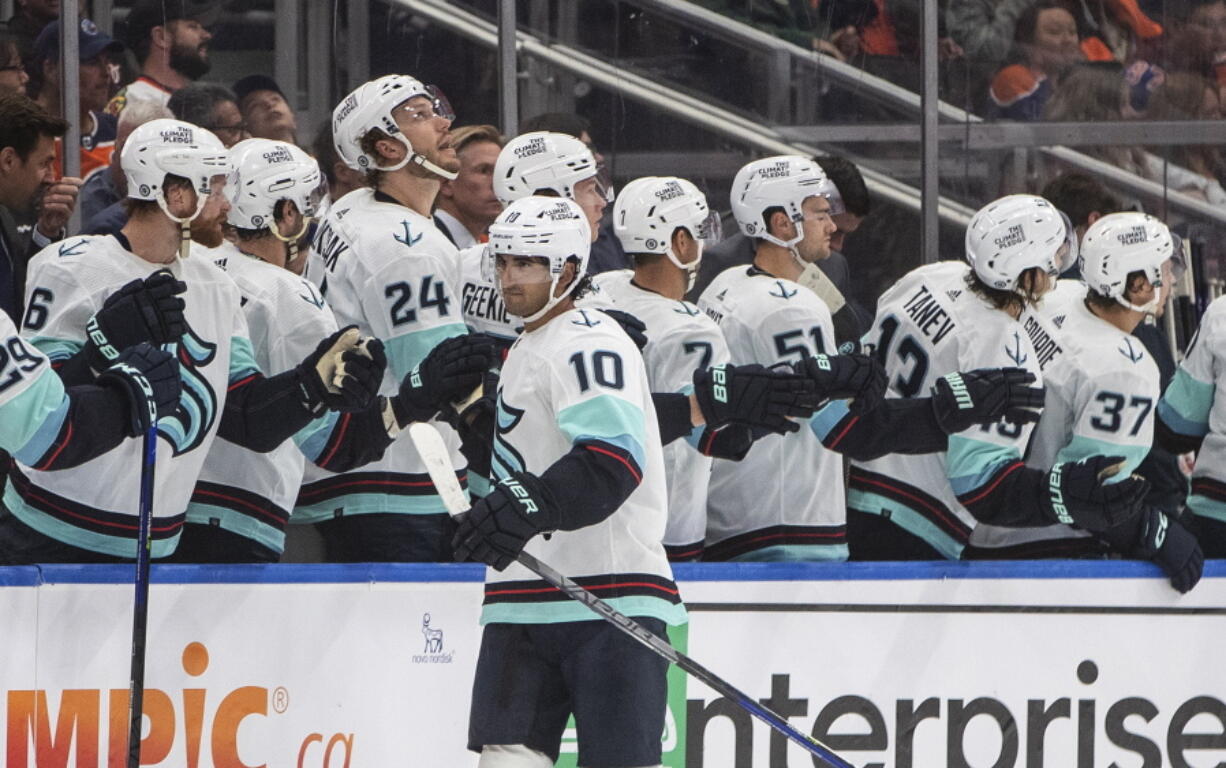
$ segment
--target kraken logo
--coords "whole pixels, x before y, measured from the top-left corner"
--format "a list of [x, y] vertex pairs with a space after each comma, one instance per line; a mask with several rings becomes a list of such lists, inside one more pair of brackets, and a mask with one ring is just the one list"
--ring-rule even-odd
[[175, 456], [187, 453], [199, 446], [210, 431], [217, 414], [217, 395], [200, 370], [213, 362], [216, 355], [216, 344], [201, 340], [190, 326], [177, 343], [167, 346], [168, 351], [174, 352], [179, 362], [182, 391], [178, 407], [173, 413], [159, 420], [158, 433], [173, 445]]

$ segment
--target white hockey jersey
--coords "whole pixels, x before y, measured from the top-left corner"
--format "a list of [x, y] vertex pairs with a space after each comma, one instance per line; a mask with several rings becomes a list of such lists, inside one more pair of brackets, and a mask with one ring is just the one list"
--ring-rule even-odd
[[[651, 392], [691, 394], [694, 371], [729, 362], [729, 351], [719, 327], [693, 304], [671, 299], [633, 284], [633, 272], [616, 271], [599, 274], [593, 280], [600, 286], [600, 293], [618, 308], [635, 316], [646, 325], [647, 344], [642, 351]], [[713, 459], [700, 453], [692, 441], [701, 436], [703, 428], [696, 428], [688, 440], [674, 440], [663, 448], [668, 487], [668, 522], [663, 541], [673, 559], [690, 559], [701, 553], [706, 535], [708, 490]]]
[[1190, 437], [1203, 437], [1192, 474], [1191, 492], [1186, 502], [1189, 512], [1226, 524], [1226, 297], [1220, 297], [1211, 303], [1202, 316], [1199, 328], [1173, 378], [1158, 403], [1158, 415], [1171, 431]]
[[[396, 395], [400, 383], [441, 340], [467, 333], [458, 299], [459, 273], [458, 252], [431, 220], [367, 187], [349, 193], [333, 204], [317, 232], [311, 249], [308, 274], [331, 307], [339, 327], [356, 324], [361, 333], [383, 340], [389, 364], [381, 394]], [[438, 514], [447, 512], [406, 432], [401, 434], [380, 459], [354, 471], [336, 475], [308, 463], [294, 515], [294, 522], [315, 523], [342, 514], [387, 513]], [[449, 425], [437, 420], [434, 424], [447, 442], [458, 477], [466, 482], [458, 435]]]
[[[163, 265], [149, 263], [126, 250], [115, 236], [74, 237], [44, 248], [31, 260], [27, 284], [27, 305], [37, 304], [43, 311], [27, 313], [23, 335], [53, 359], [71, 356], [84, 345], [86, 324], [108, 296], [133, 279], [143, 279], [164, 268], [187, 284], [185, 316], [190, 329], [176, 345], [183, 387], [179, 410], [160, 420], [152, 530], [152, 557], [169, 556], [177, 545], [190, 495], [218, 429], [228, 387], [259, 372], [252, 353], [239, 292], [228, 276], [207, 259], [191, 258]], [[111, 451], [75, 468], [43, 473], [18, 462], [4, 496], [5, 506], [26, 524], [48, 536], [80, 548], [121, 557], [134, 557], [143, 441], [131, 437]]]
[[[284, 549], [285, 527], [302, 482], [305, 458], [294, 441], [286, 441], [268, 453], [255, 452], [219, 437], [210, 450], [186, 512], [186, 521], [197, 524], [214, 525], [253, 540], [278, 553]], [[242, 253], [233, 243], [227, 243], [207, 253], [230, 277], [239, 289], [256, 363], [268, 377], [294, 368], [317, 348], [318, 344], [337, 330], [336, 320], [314, 285], [288, 271]], [[302, 432], [323, 437], [336, 418], [331, 412]]]
[[[926, 397], [940, 375], [988, 367], [1021, 367], [1035, 374], [1037, 386], [1042, 384], [1041, 361], [1056, 359], [1060, 346], [1039, 318], [1025, 313], [1020, 322], [987, 303], [967, 287], [968, 266], [961, 262], [944, 262], [916, 268], [901, 279], [879, 299], [874, 327], [864, 338], [886, 369], [889, 379], [888, 397]], [[1022, 459], [1032, 428], [1003, 422], [972, 428], [949, 437], [947, 452], [921, 455], [888, 455], [875, 460], [852, 463], [847, 507], [860, 512], [882, 515], [952, 559], [960, 558], [977, 521], [958, 499], [975, 500], [990, 491], [1004, 474], [1022, 466]]]
[[[626, 615], [655, 617], [673, 625], [685, 621], [685, 613], [661, 542], [667, 517], [667, 497], [662, 449], [644, 363], [636, 347], [614, 321], [594, 310], [574, 309], [517, 338], [504, 363], [499, 392], [498, 426], [492, 461], [494, 479], [500, 479], [517, 470], [540, 475], [580, 443], [618, 458], [642, 479], [619, 509], [602, 522], [572, 531], [560, 531], [531, 539], [525, 550], [588, 588]], [[545, 584], [517, 563], [500, 573], [488, 569], [482, 622], [543, 623], [598, 620], [596, 614]]]
[[485, 257], [486, 244], [477, 244], [459, 252], [461, 275], [460, 293], [463, 318], [470, 331], [492, 335], [502, 347], [509, 346], [518, 335], [523, 323], [521, 319], [508, 314], [497, 286], [483, 275], [482, 263]]
[[[714, 459], [708, 498], [707, 559], [776, 560], [842, 560], [847, 558], [845, 500], [842, 456], [822, 446], [824, 421], [819, 414], [797, 433], [762, 437], [741, 462]], [[697, 305], [716, 321], [727, 343], [731, 359], [738, 364], [758, 363], [768, 367], [782, 362], [795, 363], [807, 355], [834, 351], [833, 323], [827, 306], [811, 291], [790, 280], [777, 278], [752, 267], [734, 266], [719, 274], [703, 292]]]
[[[1127, 479], [1148, 454], [1152, 443], [1154, 410], [1159, 394], [1159, 369], [1140, 340], [1092, 314], [1082, 301], [1073, 300], [1058, 309], [1063, 321], [1059, 336], [1063, 351], [1043, 372], [1046, 395], [1041, 417], [1035, 428], [1026, 458], [1026, 465], [1046, 471], [1057, 464], [1101, 455], [1125, 457], [1125, 464], [1115, 480]], [[1087, 533], [1062, 525], [1033, 528], [1004, 528], [980, 524], [971, 535], [971, 546], [995, 552], [995, 556], [1070, 556], [1088, 554], [1101, 549]]]
[[46, 453], [60, 432], [68, 415], [69, 402], [61, 381], [52, 369], [46, 356], [18, 335], [18, 330], [6, 313], [0, 311], [0, 449], [8, 452], [27, 465], [35, 463]]

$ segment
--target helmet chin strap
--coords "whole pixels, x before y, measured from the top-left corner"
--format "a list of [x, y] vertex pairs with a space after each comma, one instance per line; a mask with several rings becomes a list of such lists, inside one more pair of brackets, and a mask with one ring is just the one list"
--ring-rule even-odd
[[1156, 286], [1155, 295], [1150, 301], [1143, 305], [1136, 305], [1131, 303], [1123, 296], [1117, 297], [1116, 302], [1131, 310], [1145, 314], [1155, 315], [1160, 303], [1161, 291], [1157, 290], [1161, 286]]
[[181, 237], [178, 252], [178, 258], [185, 259], [189, 256], [191, 239], [190, 224], [199, 216], [207, 202], [207, 195], [202, 195], [197, 191], [197, 204], [194, 212], [189, 217], [179, 217], [171, 213], [163, 191], [159, 190], [155, 199], [161, 209], [166, 216], [180, 225], [180, 233]]
[[799, 227], [797, 227], [798, 232], [796, 236], [786, 241], [776, 237], [768, 233], [763, 233], [760, 238], [787, 250], [792, 256], [801, 269], [807, 266], [807, 262], [803, 260], [799, 253], [797, 246], [804, 236], [803, 230]]
[[692, 289], [696, 281], [698, 270], [702, 260], [703, 252], [703, 240], [695, 238], [698, 250], [697, 258], [693, 262], [687, 263], [681, 262], [670, 244], [665, 254], [670, 261], [676, 266], [687, 273], [687, 283], [686, 292]]
[[308, 230], [313, 217], [309, 216], [303, 216], [303, 222], [301, 228], [294, 234], [287, 236], [281, 234], [275, 221], [270, 221], [267, 228], [273, 236], [284, 244], [286, 255], [286, 264], [293, 260], [294, 255], [293, 251], [293, 247]]
[[411, 162], [418, 165], [445, 180], [453, 180], [457, 178], [457, 172], [448, 171], [429, 161], [422, 155], [414, 151], [407, 139], [399, 133], [394, 137], [402, 143], [407, 151], [407, 155], [394, 165], [388, 166], [375, 165], [375, 170], [390, 172], [403, 168]]
[[558, 304], [570, 296], [580, 281], [581, 277], [577, 273], [570, 285], [562, 295], [558, 296], [554, 295], [557, 289], [558, 280], [560, 276], [556, 276], [551, 280], [549, 294], [550, 297], [542, 307], [532, 314], [520, 317], [526, 322], [533, 322], [540, 319]]

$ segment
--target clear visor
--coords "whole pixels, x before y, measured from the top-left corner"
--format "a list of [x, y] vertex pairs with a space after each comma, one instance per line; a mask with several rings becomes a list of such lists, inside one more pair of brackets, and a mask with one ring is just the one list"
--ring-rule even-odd
[[1063, 274], [1077, 264], [1079, 251], [1076, 231], [1067, 215], [1060, 211], [1061, 218], [1063, 222], [1065, 235], [1064, 240], [1058, 247], [1053, 260], [1056, 271], [1053, 276]]
[[606, 163], [601, 162], [597, 164], [595, 177], [596, 181], [596, 190], [608, 204], [613, 204], [615, 197], [615, 189], [612, 180], [611, 171]]
[[846, 213], [847, 209], [842, 197], [837, 188], [832, 184], [830, 184], [824, 195], [829, 203], [830, 206], [829, 215], [834, 216]]
[[550, 284], [557, 276], [550, 270], [550, 261], [547, 257], [518, 255], [496, 252], [494, 245], [490, 244], [485, 247], [481, 262], [483, 279], [497, 287], [500, 292], [516, 286]]
[[701, 241], [705, 248], [710, 248], [722, 241], [722, 223], [721, 218], [717, 211], [711, 210], [703, 221], [698, 225], [697, 232], [697, 239]]
[[424, 87], [433, 105], [435, 113], [439, 116], [454, 122], [456, 115], [455, 111], [447, 97], [439, 87], [431, 84]]
[[328, 190], [326, 178], [321, 174], [318, 184], [308, 193], [304, 202], [305, 207], [304, 214], [308, 216], [313, 217], [319, 212], [322, 201], [327, 194]]
[[1172, 232], [1171, 235], [1173, 247], [1172, 254], [1167, 263], [1173, 277], [1173, 285], [1177, 286], [1181, 283], [1186, 272], [1189, 261], [1188, 245], [1184, 239]]

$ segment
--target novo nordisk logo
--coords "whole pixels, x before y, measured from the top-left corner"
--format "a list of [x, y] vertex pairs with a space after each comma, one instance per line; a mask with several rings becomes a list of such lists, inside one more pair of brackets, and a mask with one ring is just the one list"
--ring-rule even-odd
[[422, 615], [422, 633], [424, 640], [424, 646], [422, 654], [414, 654], [411, 659], [413, 664], [453, 664], [453, 653], [444, 651], [444, 630], [431, 626], [431, 614], [427, 612]]
[[1017, 224], [1009, 227], [1005, 234], [994, 239], [994, 244], [1000, 249], [1010, 248], [1025, 242], [1026, 239], [1022, 225]]

